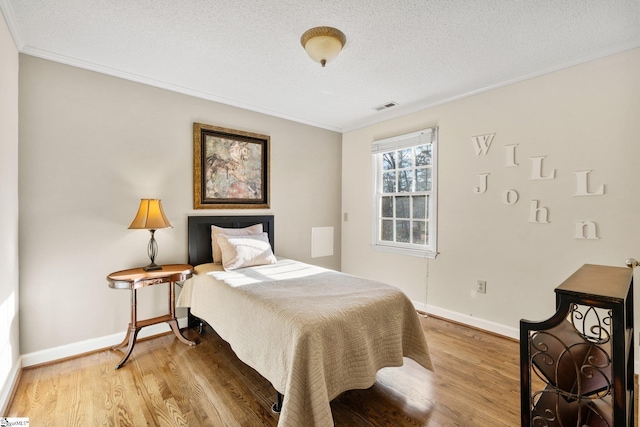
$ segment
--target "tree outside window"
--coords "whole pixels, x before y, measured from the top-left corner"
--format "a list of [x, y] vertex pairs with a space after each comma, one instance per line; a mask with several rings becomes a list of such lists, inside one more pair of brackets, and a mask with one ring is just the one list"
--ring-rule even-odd
[[416, 133], [374, 142], [375, 201], [376, 199], [375, 216], [374, 246], [396, 252], [400, 251], [406, 253], [425, 256], [435, 256], [435, 187], [434, 183], [435, 167], [436, 128]]

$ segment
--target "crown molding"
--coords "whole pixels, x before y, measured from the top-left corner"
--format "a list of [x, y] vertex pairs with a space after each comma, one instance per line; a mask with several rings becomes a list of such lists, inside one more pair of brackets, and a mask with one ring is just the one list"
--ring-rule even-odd
[[13, 38], [15, 44], [18, 51], [21, 52], [24, 47], [24, 43], [21, 38], [19, 33], [14, 11], [9, 0], [0, 0], [0, 9], [11, 34]]
[[640, 47], [640, 39], [638, 39], [617, 47], [599, 52], [595, 54], [585, 56], [568, 61], [556, 66], [544, 68], [538, 71], [514, 78], [491, 84], [475, 90], [457, 93], [437, 99], [433, 99], [412, 103], [405, 106], [401, 105], [390, 110], [383, 110], [377, 117], [373, 116], [353, 122], [342, 129], [343, 134], [370, 126], [392, 120], [404, 116], [422, 111], [462, 99], [511, 85], [517, 83], [538, 77], [609, 56], [620, 53]]
[[324, 123], [309, 120], [256, 106], [232, 99], [218, 96], [189, 88], [150, 78], [118, 69], [101, 65], [71, 57], [28, 46], [24, 46], [20, 52], [24, 54], [83, 69], [139, 83], [198, 98], [258, 113], [340, 133], [343, 132], [341, 128]]

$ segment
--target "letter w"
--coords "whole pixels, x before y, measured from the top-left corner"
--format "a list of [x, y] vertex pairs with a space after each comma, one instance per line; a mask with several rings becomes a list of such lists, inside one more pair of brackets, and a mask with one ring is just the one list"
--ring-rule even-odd
[[484, 154], [485, 156], [488, 152], [491, 144], [495, 135], [495, 133], [491, 134], [476, 136], [471, 138], [476, 155]]

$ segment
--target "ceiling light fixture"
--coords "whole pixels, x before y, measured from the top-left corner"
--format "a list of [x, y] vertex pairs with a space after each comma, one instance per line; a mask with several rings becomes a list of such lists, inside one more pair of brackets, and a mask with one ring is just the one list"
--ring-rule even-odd
[[323, 26], [309, 29], [301, 36], [301, 43], [311, 59], [325, 67], [326, 63], [335, 58], [343, 48], [346, 42], [346, 36], [340, 30], [330, 27]]

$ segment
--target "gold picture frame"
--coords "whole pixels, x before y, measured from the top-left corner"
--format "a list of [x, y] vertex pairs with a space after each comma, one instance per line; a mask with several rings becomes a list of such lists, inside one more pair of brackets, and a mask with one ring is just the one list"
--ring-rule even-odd
[[269, 150], [270, 140], [269, 136], [198, 123], [193, 123], [194, 135], [194, 209], [269, 209], [269, 186]]

